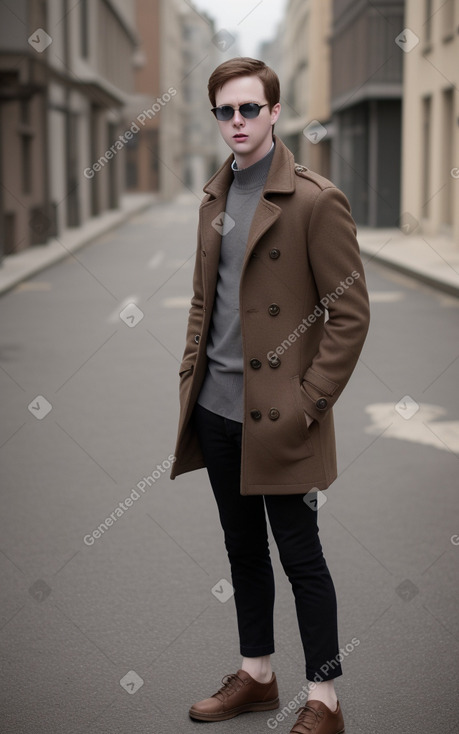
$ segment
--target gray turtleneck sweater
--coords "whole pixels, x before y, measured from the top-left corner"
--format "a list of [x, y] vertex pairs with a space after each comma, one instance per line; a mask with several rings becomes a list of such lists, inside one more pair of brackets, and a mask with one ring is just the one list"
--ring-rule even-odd
[[208, 369], [197, 402], [206, 409], [225, 417], [239, 422], [243, 422], [243, 359], [239, 312], [239, 288], [242, 265], [244, 259], [249, 232], [255, 210], [265, 184], [274, 153], [274, 143], [267, 155], [248, 168], [239, 170], [233, 161], [234, 179], [229, 189], [226, 204], [225, 233], [222, 238], [216, 294], [207, 344]]

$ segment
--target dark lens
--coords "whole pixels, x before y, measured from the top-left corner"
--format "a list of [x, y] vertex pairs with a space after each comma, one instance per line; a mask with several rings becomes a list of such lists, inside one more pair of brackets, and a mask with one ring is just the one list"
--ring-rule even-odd
[[258, 116], [261, 108], [258, 104], [254, 103], [246, 103], [240, 106], [240, 111], [241, 115], [247, 119], [251, 119]]
[[216, 116], [219, 121], [228, 121], [233, 117], [234, 111], [232, 107], [228, 105], [224, 105], [216, 108]]

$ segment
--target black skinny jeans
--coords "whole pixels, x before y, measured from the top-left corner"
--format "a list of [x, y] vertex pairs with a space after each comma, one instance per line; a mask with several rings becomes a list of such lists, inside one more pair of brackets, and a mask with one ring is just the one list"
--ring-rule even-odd
[[306, 661], [306, 678], [311, 681], [330, 680], [342, 674], [338, 645], [336, 596], [334, 586], [323, 555], [318, 533], [317, 512], [309, 508], [303, 501], [303, 495], [275, 495], [241, 496], [240, 484], [242, 423], [224, 418], [196, 404], [193, 417], [199, 441], [205, 460], [210, 481], [217, 503], [231, 570], [239, 634], [241, 656], [256, 657], [274, 653], [273, 615], [275, 588], [269, 549], [265, 507], [283, 568], [292, 585], [300, 634]]

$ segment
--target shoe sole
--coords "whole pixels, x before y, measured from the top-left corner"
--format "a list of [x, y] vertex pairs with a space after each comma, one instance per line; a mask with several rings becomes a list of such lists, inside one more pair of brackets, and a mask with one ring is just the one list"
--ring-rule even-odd
[[277, 697], [276, 699], [265, 702], [258, 702], [246, 704], [219, 714], [207, 714], [194, 711], [192, 707], [189, 711], [190, 718], [202, 721], [216, 722], [230, 719], [235, 717], [242, 713], [273, 710], [279, 707], [279, 698]]

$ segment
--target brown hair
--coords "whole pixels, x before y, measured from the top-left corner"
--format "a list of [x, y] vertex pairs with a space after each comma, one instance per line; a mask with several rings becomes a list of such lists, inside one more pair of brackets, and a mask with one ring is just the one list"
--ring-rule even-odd
[[222, 63], [214, 70], [209, 79], [208, 84], [208, 96], [213, 107], [215, 107], [217, 91], [222, 88], [224, 84], [235, 77], [250, 76], [256, 76], [261, 80], [270, 110], [279, 102], [280, 96], [280, 86], [279, 79], [276, 73], [262, 61], [247, 57], [236, 57]]

